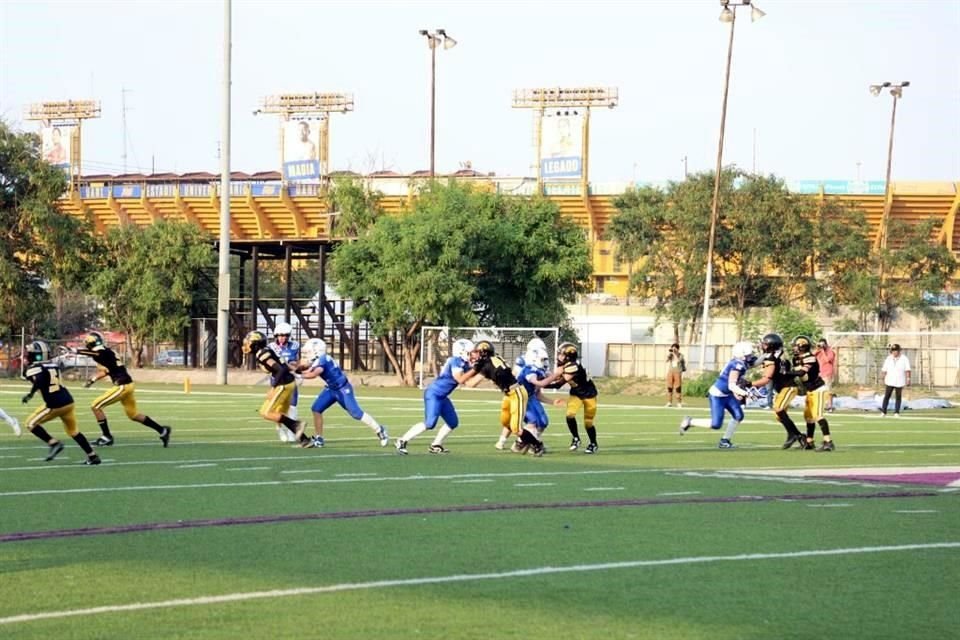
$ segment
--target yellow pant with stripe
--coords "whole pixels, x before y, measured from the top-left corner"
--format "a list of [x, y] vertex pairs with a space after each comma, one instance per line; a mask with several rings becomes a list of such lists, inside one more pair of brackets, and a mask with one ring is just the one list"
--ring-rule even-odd
[[821, 388], [816, 390], [807, 392], [805, 397], [804, 416], [805, 422], [812, 423], [819, 421], [823, 418], [829, 389]]
[[75, 404], [72, 403], [63, 407], [52, 409], [45, 406], [36, 409], [28, 418], [26, 424], [27, 431], [31, 430], [36, 426], [58, 418], [63, 422], [64, 430], [68, 436], [73, 437], [79, 432], [75, 412]]
[[598, 406], [597, 397], [589, 398], [581, 398], [570, 395], [566, 405], [566, 418], [575, 418], [579, 412], [582, 406], [583, 410], [584, 424], [586, 428], [592, 428], [594, 425], [594, 419], [596, 415]]
[[502, 400], [500, 412], [500, 423], [502, 427], [507, 428], [515, 435], [519, 433], [524, 424], [526, 410], [528, 399], [528, 394], [525, 388], [521, 385], [517, 384], [512, 387]]
[[266, 398], [259, 409], [259, 414], [264, 417], [270, 413], [286, 414], [289, 410], [294, 391], [296, 390], [296, 382], [292, 382], [285, 385], [281, 385], [271, 388], [267, 394]]
[[130, 384], [115, 385], [93, 400], [91, 407], [94, 409], [101, 410], [110, 405], [119, 402], [122, 406], [127, 417], [131, 419], [138, 414], [137, 405], [135, 397], [135, 383], [128, 383]]

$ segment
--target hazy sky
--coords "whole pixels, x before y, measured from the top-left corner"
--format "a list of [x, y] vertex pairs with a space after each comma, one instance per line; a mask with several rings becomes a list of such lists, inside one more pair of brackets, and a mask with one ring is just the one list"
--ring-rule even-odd
[[[343, 91], [355, 94], [356, 112], [332, 117], [331, 166], [364, 171], [384, 168], [407, 172], [429, 167], [429, 52], [420, 28], [445, 28], [460, 44], [437, 54], [437, 171], [451, 171], [469, 159], [475, 168], [503, 175], [533, 175], [533, 115], [511, 108], [512, 89], [545, 86], [618, 86], [620, 107], [594, 111], [591, 121], [591, 178], [595, 181], [678, 179], [686, 156], [690, 171], [714, 168], [727, 38], [718, 0], [467, 1], [421, 2], [233, 0], [233, 169], [251, 171], [279, 169], [277, 117], [251, 115], [263, 96], [282, 92]], [[768, 16], [752, 24], [747, 10], [738, 10], [724, 162], [777, 174], [787, 179], [857, 179], [858, 168], [863, 179], [883, 179], [892, 97], [871, 97], [867, 86], [877, 81], [911, 81], [898, 105], [893, 180], [960, 180], [960, 0], [756, 0]], [[0, 116], [20, 128], [35, 130], [37, 123], [22, 121], [25, 105], [46, 100], [95, 98], [102, 101], [102, 118], [84, 125], [84, 171], [121, 173], [124, 149], [122, 96], [126, 99], [128, 169], [219, 172], [223, 2], [130, 0], [110, 2], [0, 0]]]

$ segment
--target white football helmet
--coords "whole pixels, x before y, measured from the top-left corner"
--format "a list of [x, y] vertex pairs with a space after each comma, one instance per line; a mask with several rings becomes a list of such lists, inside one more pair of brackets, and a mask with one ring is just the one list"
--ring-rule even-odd
[[453, 356], [458, 357], [464, 360], [469, 360], [470, 353], [474, 350], [474, 346], [473, 342], [467, 339], [459, 339], [453, 342], [451, 352]]
[[547, 368], [548, 362], [548, 356], [545, 349], [537, 348], [531, 348], [524, 354], [523, 359], [526, 364], [543, 368]]
[[537, 337], [533, 337], [527, 344], [526, 348], [528, 353], [532, 352], [534, 349], [538, 349], [543, 350], [545, 353], [547, 350], [546, 346], [543, 340]]
[[742, 341], [733, 345], [732, 351], [733, 357], [745, 360], [754, 354], [754, 348], [753, 344], [747, 341]]
[[327, 353], [327, 347], [324, 341], [319, 338], [311, 338], [306, 342], [302, 348], [302, 352], [306, 360], [312, 361], [317, 358], [321, 357]]
[[280, 322], [276, 324], [273, 333], [275, 337], [279, 335], [292, 336], [292, 327], [290, 323], [284, 322]]

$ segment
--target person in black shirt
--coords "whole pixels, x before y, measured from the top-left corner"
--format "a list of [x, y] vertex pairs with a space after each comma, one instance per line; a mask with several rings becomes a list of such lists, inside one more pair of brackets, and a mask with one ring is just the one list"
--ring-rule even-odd
[[84, 347], [74, 352], [89, 356], [98, 364], [97, 372], [85, 383], [84, 387], [89, 387], [102, 378], [109, 376], [114, 386], [93, 400], [91, 407], [102, 433], [94, 444], [98, 446], [112, 446], [115, 440], [110, 431], [106, 415], [103, 410], [107, 406], [120, 402], [128, 418], [157, 432], [164, 448], [168, 447], [172, 431], [171, 427], [161, 425], [148, 416], [138, 411], [135, 395], [135, 385], [125, 366], [120, 363], [114, 351], [107, 346], [102, 335], [97, 332], [91, 332], [86, 336]]
[[579, 354], [576, 345], [566, 342], [558, 347], [556, 369], [549, 379], [548, 388], [558, 388], [569, 384], [570, 390], [568, 400], [558, 399], [554, 401], [555, 405], [566, 406], [566, 422], [572, 438], [569, 450], [574, 451], [578, 449], [581, 443], [576, 415], [583, 406], [585, 429], [590, 442], [583, 452], [594, 455], [599, 449], [594, 421], [597, 410], [598, 389], [586, 369], [579, 361]]
[[783, 353], [784, 344], [781, 335], [771, 333], [764, 336], [761, 342], [762, 358], [762, 373], [760, 378], [752, 382], [753, 388], [762, 388], [772, 383], [774, 395], [771, 405], [777, 419], [785, 429], [788, 437], [782, 445], [782, 449], [788, 449], [798, 442], [801, 448], [805, 448], [807, 442], [787, 412], [793, 399], [797, 395], [798, 389], [795, 385], [790, 361], [786, 360]]
[[818, 358], [812, 351], [812, 342], [809, 337], [801, 335], [796, 337], [793, 342], [793, 371], [799, 395], [804, 396], [804, 415], [806, 426], [806, 438], [802, 448], [808, 450], [815, 450], [814, 438], [817, 425], [819, 424], [823, 438], [822, 446], [817, 451], [833, 451], [835, 448], [828, 423], [824, 416], [827, 398], [827, 386], [820, 373], [820, 366]]
[[310, 438], [305, 435], [305, 422], [296, 420], [288, 416], [291, 401], [296, 388], [296, 378], [282, 357], [272, 346], [267, 344], [266, 336], [262, 332], [256, 330], [248, 332], [242, 341], [242, 353], [252, 354], [259, 369], [270, 375], [270, 388], [258, 412], [261, 417], [276, 424], [281, 428], [287, 428], [293, 435], [293, 440], [303, 448], [309, 448], [313, 446]]
[[28, 403], [36, 392], [40, 391], [45, 404], [33, 412], [26, 421], [26, 427], [29, 432], [48, 445], [49, 449], [45, 459], [50, 462], [64, 450], [64, 444], [49, 434], [42, 425], [47, 422], [57, 418], [61, 419], [65, 431], [81, 448], [87, 454], [86, 465], [98, 465], [102, 462], [83, 433], [78, 430], [73, 397], [62, 383], [59, 365], [48, 362], [49, 348], [45, 342], [37, 340], [28, 345], [26, 351], [26, 362], [23, 373], [24, 378], [31, 382], [31, 390], [21, 399], [24, 404]]
[[519, 384], [512, 371], [512, 367], [496, 354], [493, 344], [485, 339], [477, 342], [471, 356], [474, 361], [471, 379], [466, 386], [476, 386], [483, 377], [492, 381], [496, 387], [504, 393], [500, 413], [500, 423], [504, 431], [519, 437], [522, 444], [529, 445], [535, 456], [543, 456], [544, 448], [538, 435], [524, 427], [528, 394], [523, 385]]

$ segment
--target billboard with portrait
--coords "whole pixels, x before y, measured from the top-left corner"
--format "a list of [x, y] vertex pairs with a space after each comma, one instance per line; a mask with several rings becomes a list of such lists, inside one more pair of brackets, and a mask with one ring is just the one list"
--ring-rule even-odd
[[283, 126], [283, 174], [285, 180], [290, 181], [319, 180], [320, 176], [321, 122], [317, 121], [300, 120], [300, 121], [286, 121]]
[[562, 112], [555, 114], [546, 114], [541, 120], [540, 176], [542, 180], [561, 179], [578, 179], [583, 177], [583, 137], [585, 121], [583, 116], [570, 112]]
[[50, 164], [69, 172], [70, 168], [73, 135], [75, 127], [64, 125], [44, 126], [41, 131], [41, 149], [42, 157]]

